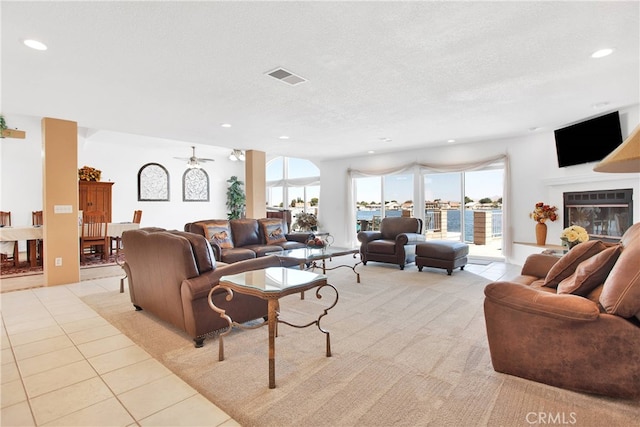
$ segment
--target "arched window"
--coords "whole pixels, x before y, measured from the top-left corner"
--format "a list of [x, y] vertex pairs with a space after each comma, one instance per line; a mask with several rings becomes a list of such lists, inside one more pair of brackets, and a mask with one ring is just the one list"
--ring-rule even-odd
[[138, 173], [138, 201], [169, 201], [169, 173], [165, 167], [157, 163], [149, 163], [142, 166]]
[[209, 201], [209, 177], [205, 170], [198, 168], [189, 168], [184, 172], [182, 181], [183, 189], [183, 201]]

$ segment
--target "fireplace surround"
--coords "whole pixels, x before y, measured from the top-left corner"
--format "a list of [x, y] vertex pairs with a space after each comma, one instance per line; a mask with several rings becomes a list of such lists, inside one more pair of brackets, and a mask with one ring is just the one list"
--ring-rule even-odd
[[618, 189], [614, 190], [587, 191], [581, 192], [563, 192], [564, 210], [564, 227], [575, 225], [584, 227], [588, 232], [590, 239], [600, 240], [608, 242], [617, 242], [628, 228], [633, 224], [633, 205], [632, 201], [633, 189]]

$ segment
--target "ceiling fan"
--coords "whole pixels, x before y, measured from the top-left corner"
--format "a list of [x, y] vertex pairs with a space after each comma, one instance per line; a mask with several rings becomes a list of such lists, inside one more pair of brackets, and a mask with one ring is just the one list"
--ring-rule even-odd
[[203, 162], [215, 161], [214, 159], [208, 158], [202, 158], [196, 157], [195, 150], [195, 146], [192, 146], [192, 156], [188, 158], [180, 157], [173, 157], [180, 160], [186, 160], [189, 168], [201, 168], [200, 162], [205, 163]]

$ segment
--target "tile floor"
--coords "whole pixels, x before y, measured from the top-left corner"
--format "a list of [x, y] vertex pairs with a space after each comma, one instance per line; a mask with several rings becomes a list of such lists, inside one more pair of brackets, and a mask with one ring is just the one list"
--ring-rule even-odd
[[[238, 426], [237, 422], [185, 383], [81, 301], [80, 296], [119, 289], [120, 279], [114, 276], [80, 281], [74, 284], [52, 287], [41, 287], [0, 293], [2, 322], [1, 349], [1, 426], [180, 426]], [[494, 281], [518, 274], [521, 267], [495, 262], [488, 265], [468, 264], [465, 269]]]
[[119, 277], [106, 277], [63, 286], [34, 288], [0, 294], [2, 320], [1, 343], [1, 357], [0, 426], [238, 426], [238, 423], [171, 372], [81, 301], [79, 297], [92, 293], [119, 290]]

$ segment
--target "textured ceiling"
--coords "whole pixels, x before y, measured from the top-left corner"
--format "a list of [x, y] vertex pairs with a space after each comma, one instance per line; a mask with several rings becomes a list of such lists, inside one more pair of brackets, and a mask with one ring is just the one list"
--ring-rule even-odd
[[[325, 158], [363, 155], [367, 150], [394, 151], [443, 144], [449, 139], [466, 142], [530, 134], [532, 126], [546, 131], [640, 102], [640, 2], [126, 2], [1, 2], [2, 26], [2, 113], [66, 118], [85, 128], [138, 134], [222, 147], [263, 150], [270, 154]], [[291, 87], [265, 74], [281, 66], [308, 81]], [[24, 47], [20, 40], [33, 37], [49, 45], [44, 53]], [[590, 58], [592, 51], [613, 46], [614, 54], [598, 60]], [[608, 102], [604, 109], [594, 109], [592, 104]], [[232, 123], [232, 128], [221, 128], [221, 123]]]

